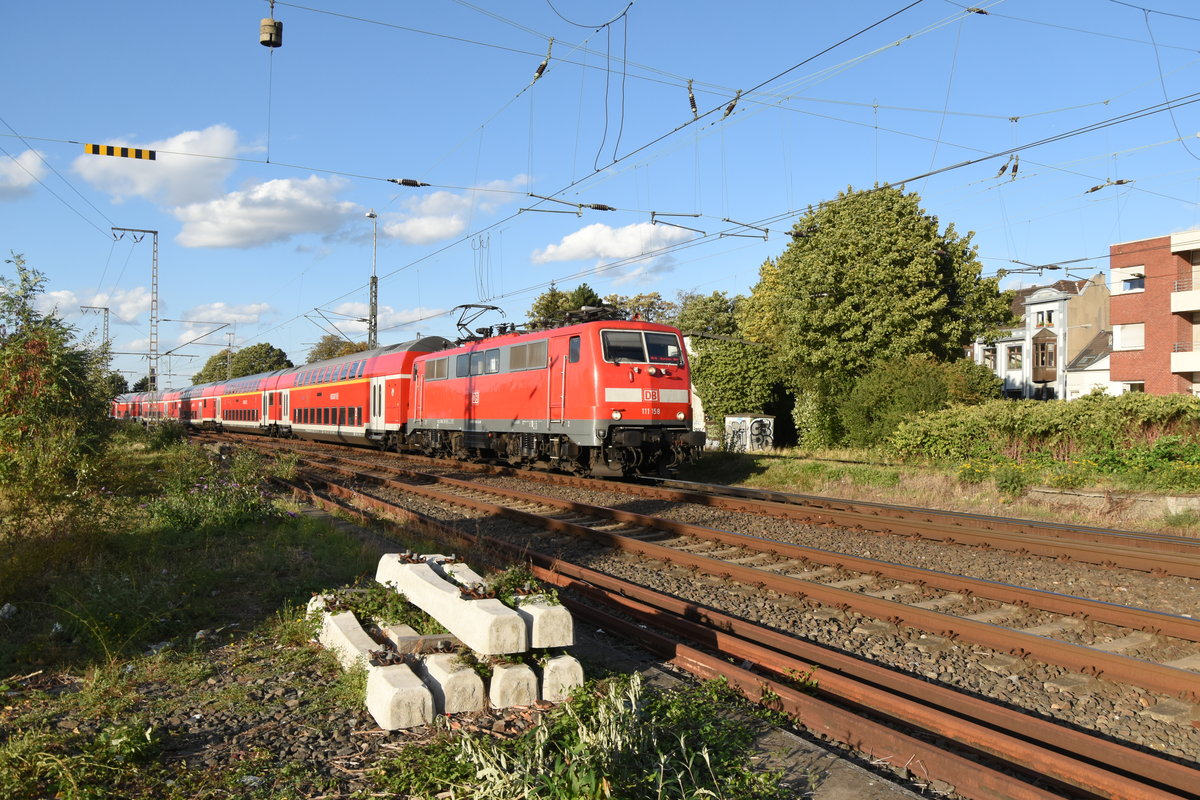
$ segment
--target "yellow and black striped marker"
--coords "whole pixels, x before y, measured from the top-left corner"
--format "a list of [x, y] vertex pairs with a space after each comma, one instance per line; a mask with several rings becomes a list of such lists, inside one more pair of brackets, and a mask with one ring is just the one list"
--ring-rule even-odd
[[86, 154], [112, 156], [151, 160], [156, 160], [156, 151], [148, 149], [143, 149], [105, 145], [89, 144], [85, 144], [85, 150]]

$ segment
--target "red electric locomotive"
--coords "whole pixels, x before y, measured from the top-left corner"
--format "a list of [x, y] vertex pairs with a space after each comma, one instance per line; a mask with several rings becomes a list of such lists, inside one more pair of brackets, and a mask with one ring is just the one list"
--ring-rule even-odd
[[165, 392], [122, 395], [113, 402], [113, 415], [119, 418], [155, 419], [167, 417], [191, 426], [421, 450], [427, 453], [524, 465], [550, 466], [576, 473], [625, 476], [641, 472], [664, 472], [702, 450], [705, 433], [693, 431], [689, 371], [679, 330], [667, 326], [636, 321], [594, 321], [533, 333], [510, 333], [457, 345], [440, 337], [430, 337], [294, 368]]
[[692, 430], [691, 390], [686, 356], [679, 331], [668, 326], [635, 321], [596, 321], [532, 333], [512, 333], [417, 357], [407, 443], [426, 452], [505, 461], [514, 464], [547, 464], [571, 472], [601, 475], [628, 475], [640, 472], [665, 472], [680, 462], [693, 457], [703, 447], [705, 434]]

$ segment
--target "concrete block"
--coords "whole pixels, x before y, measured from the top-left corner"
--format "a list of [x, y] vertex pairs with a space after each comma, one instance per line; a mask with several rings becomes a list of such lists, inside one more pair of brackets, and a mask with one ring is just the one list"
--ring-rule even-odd
[[444, 555], [437, 554], [424, 556], [425, 561], [430, 564], [432, 568], [448, 580], [461, 586], [486, 583], [483, 578], [465, 563], [457, 562], [446, 562]]
[[570, 613], [565, 606], [549, 603], [542, 594], [518, 598], [516, 610], [526, 624], [529, 634], [529, 648], [552, 648], [567, 647], [574, 644], [573, 631], [573, 620]]
[[408, 625], [399, 624], [393, 625], [381, 626], [381, 630], [393, 645], [396, 651], [403, 654], [417, 654], [426, 653], [449, 652], [459, 649], [462, 645], [461, 641], [451, 634], [420, 635]]
[[427, 563], [405, 563], [395, 554], [387, 554], [380, 558], [375, 580], [396, 588], [409, 600], [436, 619], [468, 647], [482, 654], [491, 655], [524, 652], [527, 635], [524, 622], [516, 612], [494, 599], [463, 599], [457, 586], [449, 582]]
[[431, 654], [423, 657], [417, 668], [421, 677], [433, 698], [435, 709], [440, 713], [448, 714], [480, 711], [485, 708], [485, 693], [482, 679], [472, 668], [460, 663], [456, 663], [457, 654]]
[[386, 730], [394, 730], [430, 724], [433, 718], [434, 704], [432, 694], [423, 681], [405, 663], [368, 668], [366, 695], [367, 709], [380, 727]]
[[542, 668], [542, 682], [541, 695], [543, 700], [554, 703], [562, 702], [568, 698], [572, 690], [583, 684], [584, 679], [582, 667], [579, 661], [570, 655], [561, 655], [548, 660]]
[[504, 708], [533, 705], [539, 698], [537, 674], [527, 664], [520, 663], [516, 664], [498, 664], [493, 667], [493, 673], [489, 683], [489, 703], [494, 708]]
[[352, 612], [346, 611], [335, 613], [325, 612], [318, 640], [323, 646], [335, 653], [343, 668], [349, 670], [360, 664], [369, 664], [370, 651], [380, 649], [379, 645], [365, 632]]

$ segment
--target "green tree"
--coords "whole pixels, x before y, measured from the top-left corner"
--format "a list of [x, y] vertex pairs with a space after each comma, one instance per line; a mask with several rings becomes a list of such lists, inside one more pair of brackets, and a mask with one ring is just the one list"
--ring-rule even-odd
[[230, 373], [229, 364], [232, 357], [230, 349], [225, 348], [209, 358], [202, 369], [193, 375], [192, 380], [194, 385], [223, 381], [228, 379]]
[[286, 352], [267, 343], [263, 342], [249, 346], [235, 352], [232, 358], [232, 377], [235, 378], [294, 367], [293, 363], [288, 358]]
[[679, 311], [675, 323], [689, 339], [691, 352], [691, 378], [703, 405], [706, 421], [712, 435], [719, 435], [726, 415], [741, 413], [775, 413], [782, 400], [781, 381], [775, 372], [767, 348], [744, 340], [741, 336], [737, 320], [737, 307], [745, 299], [739, 296], [731, 298], [722, 291], [706, 296], [693, 294], [680, 296]]
[[553, 327], [563, 324], [567, 312], [578, 310], [586, 306], [600, 307], [605, 301], [585, 282], [570, 292], [564, 292], [552, 284], [548, 290], [536, 298], [528, 313], [529, 318], [528, 327], [535, 329], [541, 329]]
[[121, 373], [110, 371], [105, 376], [106, 387], [105, 390], [107, 395], [112, 398], [130, 391], [128, 381]]
[[143, 376], [134, 383], [129, 391], [137, 393], [149, 391], [149, 376]]
[[52, 312], [47, 314], [37, 311], [36, 300], [44, 291], [45, 276], [28, 266], [20, 254], [4, 262], [15, 267], [16, 278], [0, 277], [0, 532], [25, 530], [21, 523], [41, 516], [50, 508], [66, 506], [79, 499], [96, 477], [96, 466], [108, 429], [106, 421], [110, 389], [107, 350], [76, 346], [73, 329]]
[[365, 351], [368, 347], [366, 342], [351, 342], [335, 334], [324, 334], [313, 346], [308, 353], [305, 362], [309, 364], [358, 352]]
[[231, 357], [229, 349], [223, 349], [209, 359], [201, 371], [193, 375], [193, 384], [215, 382], [293, 367], [285, 352], [267, 343], [259, 343], [234, 352]]
[[679, 312], [679, 308], [676, 303], [663, 299], [660, 293], [653, 292], [629, 296], [614, 294], [605, 297], [603, 303], [615, 308], [622, 319], [632, 319], [636, 318], [644, 321], [667, 324], [673, 324]]
[[956, 358], [971, 339], [1008, 321], [1009, 312], [996, 278], [983, 278], [971, 235], [960, 236], [951, 224], [941, 231], [937, 217], [926, 214], [917, 195], [890, 186], [863, 191], [847, 190], [834, 201], [806, 213], [792, 228], [793, 240], [779, 257], [761, 266], [759, 282], [739, 311], [739, 322], [746, 337], [771, 345], [776, 365], [797, 393], [797, 424], [813, 444], [830, 443], [839, 436], [834, 408], [849, 392], [856, 379], [878, 362], [899, 360], [911, 355], [927, 355], [941, 361]]

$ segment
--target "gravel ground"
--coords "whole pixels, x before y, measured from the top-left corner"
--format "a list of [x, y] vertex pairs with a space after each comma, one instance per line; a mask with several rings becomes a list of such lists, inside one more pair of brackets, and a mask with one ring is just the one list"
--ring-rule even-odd
[[[1021, 661], [985, 648], [951, 642], [910, 629], [900, 629], [860, 615], [827, 608], [812, 608], [801, 602], [752, 587], [732, 588], [725, 581], [698, 579], [694, 573], [635, 558], [603, 552], [558, 537], [547, 550], [620, 577], [894, 667], [899, 670], [1077, 726], [1190, 763], [1200, 760], [1200, 731], [1190, 723], [1194, 713], [1172, 714], [1177, 701], [1144, 690], [1076, 675], [1058, 666]], [[1112, 602], [1180, 613], [1200, 612], [1200, 582], [1015, 554], [880, 535], [628, 497], [619, 492], [599, 492], [539, 484], [534, 490], [518, 479], [473, 475], [462, 476], [477, 483], [519, 487], [540, 493], [835, 551]], [[529, 530], [504, 520], [467, 523], [489, 535], [528, 543]], [[402, 504], [444, 519], [469, 517], [468, 513], [409, 498]]]

